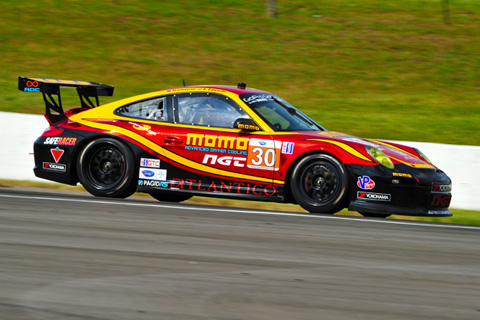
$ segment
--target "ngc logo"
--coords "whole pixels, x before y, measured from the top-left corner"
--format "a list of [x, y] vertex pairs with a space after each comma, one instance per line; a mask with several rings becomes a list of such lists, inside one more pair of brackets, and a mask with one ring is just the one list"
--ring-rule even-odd
[[451, 204], [450, 203], [452, 196], [450, 195], [435, 195], [432, 199], [430, 206], [435, 207], [447, 207]]
[[207, 164], [210, 162], [211, 165], [220, 164], [220, 165], [229, 166], [233, 163], [233, 166], [238, 167], [244, 167], [247, 160], [247, 158], [229, 156], [219, 157], [215, 155], [206, 154], [202, 162], [203, 164]]

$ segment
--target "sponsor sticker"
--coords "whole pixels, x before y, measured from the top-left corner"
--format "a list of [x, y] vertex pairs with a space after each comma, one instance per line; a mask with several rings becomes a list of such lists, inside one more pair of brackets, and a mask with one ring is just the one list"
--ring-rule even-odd
[[64, 153], [64, 150], [60, 149], [58, 147], [54, 149], [50, 149], [52, 155], [56, 163], [58, 163], [58, 162]]
[[294, 143], [292, 142], [282, 142], [282, 148], [281, 153], [284, 154], [293, 154], [294, 147]]
[[139, 179], [158, 180], [166, 180], [167, 174], [167, 170], [163, 169], [154, 169], [140, 168], [139, 173]]
[[241, 182], [227, 182], [221, 181], [202, 182], [202, 180], [188, 179], [181, 179], [173, 178], [173, 180], [170, 180], [170, 189], [179, 189], [211, 192], [218, 193], [224, 193], [247, 194], [262, 196], [272, 196], [277, 195], [277, 191], [275, 186], [271, 185], [257, 184], [253, 184]]
[[168, 188], [169, 186], [169, 182], [165, 181], [147, 180], [139, 180], [138, 185], [140, 186], [159, 187], [164, 188]]
[[250, 139], [248, 147], [248, 151], [247, 166], [248, 168], [264, 170], [279, 170], [280, 155], [281, 149], [280, 144], [276, 143], [272, 140], [254, 139]]
[[364, 192], [358, 191], [357, 194], [357, 199], [369, 200], [376, 201], [391, 201], [391, 194], [378, 193]]
[[69, 137], [47, 137], [44, 142], [44, 144], [49, 145], [65, 145], [72, 146], [76, 144], [77, 138]]
[[432, 207], [447, 207], [451, 204], [450, 203], [452, 196], [450, 195], [440, 195], [438, 194], [433, 196], [430, 205]]
[[448, 211], [439, 211], [431, 210], [427, 212], [427, 214], [432, 215], [446, 215], [450, 216], [452, 214]]
[[227, 156], [219, 157], [215, 155], [206, 154], [202, 162], [203, 164], [207, 164], [214, 165], [219, 164], [224, 166], [228, 166], [232, 165], [236, 167], [244, 167], [247, 160], [247, 158], [241, 157]]
[[450, 192], [452, 190], [452, 186], [450, 185], [433, 184], [432, 187], [432, 192], [440, 193], [443, 192]]
[[48, 170], [62, 172], [66, 172], [66, 166], [65, 164], [61, 164], [48, 162], [43, 162], [43, 169]]
[[370, 190], [374, 188], [375, 186], [375, 182], [368, 176], [360, 176], [362, 177], [358, 177], [357, 186], [361, 189], [366, 190]]
[[155, 159], [141, 158], [140, 165], [142, 167], [159, 168], [160, 168], [160, 161], [159, 159]]
[[393, 172], [392, 175], [396, 177], [403, 177], [412, 178], [412, 175], [407, 173], [401, 173]]

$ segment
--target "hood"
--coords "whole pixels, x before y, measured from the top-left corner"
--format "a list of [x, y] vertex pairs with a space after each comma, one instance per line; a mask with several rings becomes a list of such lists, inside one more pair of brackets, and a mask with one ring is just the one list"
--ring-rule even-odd
[[436, 168], [431, 163], [421, 157], [414, 148], [380, 140], [368, 139], [361, 138], [334, 131], [324, 131], [320, 132], [316, 132], [308, 135], [307, 140], [335, 144], [336, 141], [349, 146], [361, 152], [365, 151], [365, 146], [371, 146], [377, 148], [389, 157], [394, 164], [404, 164], [416, 168]]

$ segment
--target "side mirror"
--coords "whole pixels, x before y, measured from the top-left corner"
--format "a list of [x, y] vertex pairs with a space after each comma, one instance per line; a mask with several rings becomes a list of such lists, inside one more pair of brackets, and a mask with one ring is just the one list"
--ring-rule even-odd
[[237, 128], [242, 130], [243, 131], [260, 131], [260, 129], [255, 123], [252, 119], [246, 118], [239, 118], [235, 120], [234, 124], [234, 128]]

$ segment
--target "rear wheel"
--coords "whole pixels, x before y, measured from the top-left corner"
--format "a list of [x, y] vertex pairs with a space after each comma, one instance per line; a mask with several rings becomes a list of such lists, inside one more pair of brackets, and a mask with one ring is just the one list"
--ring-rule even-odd
[[153, 193], [153, 192], [149, 194], [154, 198], [160, 201], [175, 202], [181, 202], [189, 199], [193, 196], [185, 194], [161, 193]]
[[87, 191], [96, 196], [123, 198], [127, 197], [133, 194], [136, 190], [135, 177], [135, 165], [134, 157], [129, 148], [122, 143], [114, 139], [108, 138], [101, 138], [88, 143], [81, 152], [77, 162], [77, 170], [79, 179], [81, 183]]
[[316, 154], [305, 157], [297, 164], [292, 173], [291, 184], [291, 191], [294, 198], [304, 209], [312, 213], [334, 213], [339, 211], [345, 207], [346, 199], [348, 195], [347, 191], [348, 183], [345, 169], [341, 162], [329, 155], [321, 154]]

